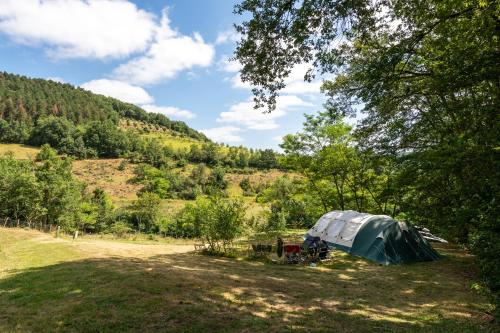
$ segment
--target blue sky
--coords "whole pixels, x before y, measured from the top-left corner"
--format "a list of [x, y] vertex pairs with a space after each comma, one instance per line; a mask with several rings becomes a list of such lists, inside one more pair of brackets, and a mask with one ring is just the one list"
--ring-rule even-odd
[[278, 109], [271, 114], [265, 114], [253, 109], [251, 87], [239, 81], [238, 64], [226, 60], [232, 55], [237, 37], [231, 26], [242, 18], [232, 15], [234, 2], [226, 0], [151, 0], [145, 1], [125, 0], [0, 0], [0, 70], [28, 76], [62, 81], [139, 105], [149, 111], [164, 113], [171, 118], [181, 120], [218, 142], [258, 148], [277, 148], [282, 136], [300, 130], [304, 114], [319, 111], [325, 98], [319, 92], [320, 80], [310, 83], [304, 83], [302, 79], [308, 65], [297, 66], [288, 81], [288, 85], [278, 102]]

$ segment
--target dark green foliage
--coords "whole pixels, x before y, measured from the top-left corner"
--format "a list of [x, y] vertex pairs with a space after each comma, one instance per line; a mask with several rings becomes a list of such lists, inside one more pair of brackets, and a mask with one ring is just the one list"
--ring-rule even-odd
[[127, 160], [122, 160], [119, 165], [117, 169], [120, 171], [124, 171], [125, 170], [128, 163]]
[[307, 205], [307, 196], [315, 196], [315, 194], [311, 194], [300, 180], [292, 180], [286, 176], [277, 179], [267, 188], [261, 191], [257, 196], [257, 202], [271, 203], [270, 212], [268, 219], [267, 228], [270, 230], [274, 228], [277, 232], [283, 226], [291, 228], [309, 228], [314, 224], [319, 216], [313, 208], [318, 205]]
[[130, 213], [129, 218], [130, 223], [138, 230], [148, 233], [158, 231], [158, 225], [160, 214], [159, 208], [160, 204], [160, 197], [156, 194], [148, 192], [143, 192], [136, 201], [133, 202], [128, 208]]
[[240, 168], [245, 168], [249, 166], [249, 157], [247, 151], [240, 149], [240, 152], [239, 150], [237, 158], [236, 162], [236, 166]]
[[95, 205], [97, 213], [96, 217], [95, 226], [95, 230], [98, 232], [108, 231], [112, 223], [113, 213], [114, 208], [110, 198], [108, 196], [102, 189], [97, 188], [93, 191], [91, 199], [91, 203]]
[[282, 207], [278, 207], [274, 204], [272, 204], [270, 212], [267, 218], [267, 222], [263, 226], [262, 231], [279, 233], [285, 231], [287, 227], [287, 216], [288, 218], [286, 211]]
[[[260, 150], [249, 150], [243, 147], [228, 147], [224, 150], [219, 146], [213, 143], [206, 143], [202, 145], [193, 144], [185, 156], [191, 163], [203, 163], [206, 165], [213, 167], [217, 165], [221, 165], [232, 168], [245, 168], [249, 167], [259, 169], [270, 169], [279, 167], [278, 159], [279, 155], [274, 151], [270, 149]], [[179, 159], [182, 157], [177, 157], [175, 158]]]
[[498, 228], [498, 213], [491, 206], [498, 206], [500, 170], [498, 154], [500, 125], [498, 118], [500, 87], [498, 83], [499, 71], [498, 5], [496, 1], [483, 0], [461, 1], [410, 0], [384, 1], [312, 1], [246, 0], [236, 7], [236, 12], [250, 17], [236, 29], [243, 35], [235, 56], [243, 64], [242, 79], [256, 86], [254, 90], [258, 104], [274, 109], [277, 93], [284, 88], [284, 81], [296, 63], [310, 63], [312, 70], [305, 79], [318, 72], [334, 74], [335, 80], [324, 82], [323, 89], [329, 98], [326, 106], [329, 112], [340, 116], [353, 115], [360, 109], [366, 116], [356, 130], [360, 151], [369, 151], [396, 161], [395, 171], [389, 173], [392, 185], [381, 187], [376, 201], [379, 210], [388, 208], [379, 201], [391, 192], [394, 207], [399, 206], [401, 214], [413, 222], [430, 226], [452, 239], [468, 245], [478, 254], [485, 279], [498, 300], [498, 269], [498, 262], [490, 251], [491, 245], [500, 243]]
[[41, 146], [44, 144], [48, 144], [53, 148], [57, 149], [61, 146], [63, 141], [75, 135], [76, 129], [72, 122], [65, 118], [51, 116], [44, 118], [39, 118], [34, 127], [29, 140], [30, 145]]
[[248, 164], [251, 168], [252, 167], [263, 169], [269, 169], [278, 167], [277, 158], [277, 154], [273, 150], [269, 149], [263, 150], [258, 150], [251, 154]]
[[40, 146], [44, 144], [48, 144], [60, 153], [70, 155], [82, 159], [95, 157], [96, 153], [95, 149], [86, 146], [81, 133], [73, 124], [65, 118], [51, 116], [44, 118], [39, 118], [30, 135], [28, 143], [35, 146]]
[[144, 141], [140, 150], [142, 159], [144, 163], [147, 163], [155, 167], [160, 167], [164, 165], [167, 161], [169, 159], [174, 156], [172, 148], [162, 145], [158, 140], [154, 139], [149, 139]]
[[201, 238], [205, 243], [209, 244], [210, 250], [214, 252], [227, 252], [232, 242], [243, 233], [245, 221], [245, 209], [242, 202], [229, 199], [224, 199], [218, 196], [212, 196], [208, 198], [199, 199], [193, 204], [186, 205], [175, 217], [169, 224], [167, 233], [176, 237], [180, 237]]
[[43, 220], [44, 224], [55, 224], [62, 225], [68, 229], [74, 228], [77, 217], [78, 209], [82, 199], [83, 185], [73, 180], [71, 169], [72, 160], [69, 158], [62, 158], [58, 157], [55, 151], [47, 145], [44, 145], [36, 158], [39, 163], [37, 166], [35, 173], [39, 186], [41, 195], [41, 199], [40, 203], [44, 210]]
[[[32, 79], [0, 72], [0, 142], [27, 143], [37, 146], [49, 144], [59, 152], [80, 158], [130, 156], [131, 160], [135, 156], [140, 161], [159, 166], [163, 164], [166, 158], [173, 155], [171, 149], [161, 147], [157, 142], [148, 140], [143, 144], [136, 134], [119, 129], [117, 125], [119, 118], [134, 119], [182, 133], [197, 140], [207, 141], [206, 137], [186, 126], [183, 122], [171, 121], [163, 115], [148, 113], [136, 106], [100, 95], [93, 94], [80, 88], [75, 88], [70, 85], [36, 79]], [[215, 157], [206, 152], [206, 159], [214, 164]]]
[[0, 157], [0, 199], [2, 203], [0, 206], [0, 216], [2, 220], [9, 219], [25, 221], [29, 223], [40, 220], [45, 212], [41, 204], [42, 195], [38, 180], [33, 170], [33, 163], [26, 161], [19, 161], [10, 156]]
[[168, 198], [176, 198], [188, 200], [194, 200], [198, 194], [202, 192], [204, 184], [202, 183], [196, 183], [199, 179], [188, 177], [164, 168], [158, 169], [145, 164], [142, 164], [136, 168], [134, 181], [144, 185], [139, 193], [145, 193], [149, 192], [154, 193], [163, 199]]
[[249, 179], [250, 178], [244, 178], [244, 179], [240, 181], [239, 185], [240, 187], [243, 191], [243, 195], [246, 196], [252, 196], [254, 193], [254, 191]]
[[0, 218], [18, 221], [24, 225], [38, 223], [46, 225], [56, 224], [70, 230], [76, 227], [79, 220], [78, 215], [81, 211], [83, 186], [72, 178], [71, 169], [71, 160], [57, 156], [56, 152], [45, 144], [37, 157], [37, 163], [30, 161], [18, 161], [9, 156], [0, 158], [0, 199], [2, 203], [0, 211]]
[[223, 194], [226, 189], [228, 185], [228, 182], [224, 179], [225, 177], [225, 173], [224, 169], [220, 167], [215, 167], [212, 171], [209, 176], [205, 185], [204, 192], [208, 194]]
[[200, 201], [195, 204], [188, 204], [174, 216], [170, 222], [169, 222], [165, 231], [167, 235], [179, 238], [200, 238], [202, 235], [202, 224], [204, 223], [206, 216], [208, 207], [205, 205], [206, 201]]
[[186, 176], [177, 172], [164, 168], [159, 169], [145, 164], [137, 166], [135, 173], [135, 177], [133, 181], [138, 182], [144, 185], [139, 193], [148, 192], [156, 193], [161, 198], [176, 198], [188, 200], [194, 200], [200, 194], [212, 194], [225, 195], [225, 190], [228, 184], [225, 178], [225, 172], [223, 168], [217, 167], [210, 171], [205, 165], [201, 164], [194, 168], [190, 176]]
[[187, 155], [188, 160], [194, 163], [203, 163], [210, 166], [214, 166], [220, 163], [222, 158], [219, 147], [213, 143], [204, 143], [201, 147], [196, 144], [191, 145], [189, 152]]
[[29, 138], [31, 130], [30, 124], [24, 122], [14, 121], [9, 122], [3, 119], [0, 119], [0, 141], [8, 143], [25, 143]]
[[103, 122], [96, 122], [89, 124], [83, 137], [86, 146], [96, 152], [98, 157], [118, 157], [126, 155], [129, 151], [137, 151], [138, 147], [138, 138], [132, 133], [128, 133], [116, 127], [116, 125], [110, 121]]

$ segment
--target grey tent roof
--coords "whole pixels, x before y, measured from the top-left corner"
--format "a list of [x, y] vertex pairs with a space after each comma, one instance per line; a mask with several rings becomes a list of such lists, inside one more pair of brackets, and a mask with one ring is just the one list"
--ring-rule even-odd
[[415, 228], [406, 223], [397, 221], [388, 216], [362, 213], [351, 211], [333, 211], [323, 215], [307, 233], [305, 237], [319, 237], [332, 247], [342, 250], [351, 254], [358, 255], [382, 264], [388, 264], [435, 260], [439, 258], [438, 254], [418, 232]]

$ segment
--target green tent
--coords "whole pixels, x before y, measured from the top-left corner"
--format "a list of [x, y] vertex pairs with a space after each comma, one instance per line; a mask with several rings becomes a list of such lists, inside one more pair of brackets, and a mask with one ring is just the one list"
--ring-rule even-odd
[[353, 211], [332, 211], [322, 216], [308, 232], [305, 238], [318, 237], [323, 240], [332, 248], [339, 249], [351, 254], [360, 256], [384, 265], [436, 260], [439, 259], [439, 255], [414, 227], [404, 222], [399, 222], [385, 215], [375, 215]]

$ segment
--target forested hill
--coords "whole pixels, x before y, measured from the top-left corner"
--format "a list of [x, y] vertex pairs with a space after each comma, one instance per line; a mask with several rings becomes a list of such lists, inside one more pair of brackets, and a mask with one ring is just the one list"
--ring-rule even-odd
[[206, 137], [201, 133], [191, 128], [181, 121], [174, 121], [161, 114], [149, 113], [137, 106], [90, 92], [81, 88], [70, 85], [42, 79], [34, 79], [4, 72], [0, 72], [0, 121], [4, 124], [0, 124], [0, 131], [9, 131], [8, 141], [21, 142], [28, 136], [38, 119], [53, 116], [65, 118], [76, 125], [84, 124], [93, 121], [99, 121], [110, 120], [116, 123], [119, 118], [130, 118], [153, 124], [160, 125], [198, 140], [207, 141]]

